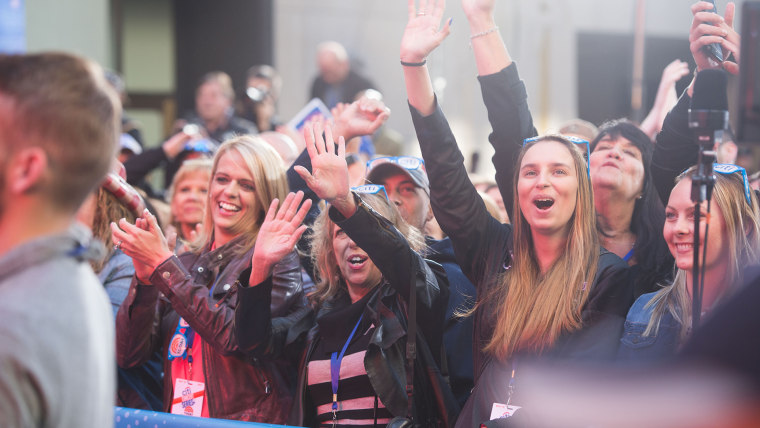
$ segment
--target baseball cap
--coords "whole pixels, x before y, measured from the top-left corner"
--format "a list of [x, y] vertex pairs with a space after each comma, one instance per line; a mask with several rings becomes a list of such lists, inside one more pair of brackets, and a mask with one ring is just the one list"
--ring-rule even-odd
[[133, 153], [137, 155], [142, 153], [143, 149], [139, 142], [132, 137], [131, 135], [126, 133], [122, 133], [119, 138], [120, 150], [129, 150]]
[[393, 157], [379, 157], [368, 161], [366, 169], [366, 178], [369, 182], [379, 184], [383, 182], [389, 176], [401, 173], [409, 177], [416, 186], [422, 188], [429, 196], [429, 180], [426, 173], [424, 162], [422, 159], [410, 156], [395, 156]]

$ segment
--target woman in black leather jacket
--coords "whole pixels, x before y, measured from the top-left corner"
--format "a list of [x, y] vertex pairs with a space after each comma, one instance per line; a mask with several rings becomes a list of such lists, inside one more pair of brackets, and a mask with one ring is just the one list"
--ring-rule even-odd
[[[292, 402], [294, 378], [292, 366], [269, 359], [249, 360], [238, 347], [233, 324], [240, 283], [250, 281], [253, 254], [270, 251], [263, 224], [267, 207], [282, 199], [284, 205], [298, 204], [303, 195], [288, 195], [285, 171], [277, 154], [271, 146], [255, 137], [243, 136], [224, 143], [216, 153], [209, 188], [205, 218], [199, 238], [191, 244], [192, 250], [178, 257], [172, 254], [155, 218], [147, 213], [132, 225], [122, 219], [118, 225], [112, 224], [113, 242], [135, 261], [135, 273], [128, 296], [117, 314], [117, 362], [121, 368], [139, 366], [158, 350], [164, 357], [164, 406], [166, 412], [270, 423], [284, 423]], [[280, 255], [270, 273], [273, 285], [268, 301], [274, 316], [284, 316], [305, 305], [301, 282], [300, 264], [292, 244], [287, 252]], [[302, 218], [311, 203], [307, 201], [299, 214]]]
[[[315, 133], [307, 132], [307, 149], [311, 157], [313, 173], [301, 167], [296, 169], [313, 191], [329, 205], [315, 222], [311, 253], [318, 271], [317, 291], [312, 297], [313, 311], [295, 316], [278, 318], [268, 311], [269, 278], [242, 289], [236, 320], [240, 347], [254, 356], [283, 355], [299, 358], [301, 362], [297, 392], [289, 424], [301, 426], [358, 425], [385, 426], [391, 418], [407, 416], [405, 353], [408, 299], [413, 288], [415, 293], [417, 326], [431, 348], [439, 354], [447, 293], [445, 274], [441, 270], [432, 268], [416, 252], [424, 243], [420, 232], [407, 225], [387, 199], [381, 186], [370, 187], [374, 194], [350, 192], [344, 140], [340, 139], [336, 156], [330, 128], [326, 130], [326, 145], [318, 128]], [[442, 391], [431, 386], [423, 369], [414, 370], [414, 398], [413, 415], [417, 421], [443, 419], [434, 400]]]

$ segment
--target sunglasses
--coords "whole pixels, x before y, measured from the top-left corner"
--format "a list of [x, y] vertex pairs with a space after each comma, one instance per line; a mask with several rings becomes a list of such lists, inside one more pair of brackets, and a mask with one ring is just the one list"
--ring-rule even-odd
[[382, 193], [385, 197], [387, 202], [390, 203], [387, 192], [385, 186], [376, 184], [367, 184], [359, 186], [353, 187], [350, 189], [358, 193], [367, 194], [375, 194]]
[[730, 175], [740, 171], [742, 177], [744, 188], [745, 197], [748, 204], [751, 206], [750, 185], [749, 187], [748, 177], [745, 168], [736, 165], [730, 164], [713, 164], [713, 172], [718, 173], [724, 175]]
[[396, 156], [392, 157], [380, 157], [367, 161], [366, 165], [366, 169], [368, 172], [373, 168], [380, 164], [388, 162], [397, 164], [407, 170], [416, 170], [421, 169], [426, 172], [424, 162], [425, 161], [417, 157], [405, 156]]
[[[590, 160], [590, 145], [588, 141], [577, 137], [571, 136], [563, 136], [559, 137], [578, 145], [585, 145], [585, 154], [583, 154], [584, 160], [586, 161], [587, 173], [590, 178], [590, 168], [589, 164]], [[523, 141], [523, 147], [528, 144], [545, 139], [545, 136], [537, 136], [535, 137], [528, 138]]]

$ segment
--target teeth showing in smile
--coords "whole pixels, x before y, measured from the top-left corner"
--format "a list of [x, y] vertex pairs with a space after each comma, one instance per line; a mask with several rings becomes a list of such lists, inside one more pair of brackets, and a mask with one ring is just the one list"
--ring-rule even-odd
[[551, 199], [538, 199], [533, 201], [536, 207], [542, 210], [548, 209], [549, 208], [553, 205], [554, 201]]
[[676, 244], [676, 249], [679, 251], [689, 251], [693, 248], [693, 244]]
[[354, 256], [349, 259], [349, 263], [354, 264], [359, 264], [363, 263], [366, 259], [365, 257], [355, 256]]
[[235, 212], [240, 211], [240, 208], [234, 205], [229, 204], [224, 202], [219, 202], [219, 207], [227, 211], [233, 211]]

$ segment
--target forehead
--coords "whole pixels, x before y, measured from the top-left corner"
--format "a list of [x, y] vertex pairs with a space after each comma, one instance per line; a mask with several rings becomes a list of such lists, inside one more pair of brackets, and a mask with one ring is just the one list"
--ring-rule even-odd
[[[641, 153], [639, 148], [632, 142], [628, 139], [624, 137], [620, 136], [615, 137], [607, 135], [600, 139], [599, 143], [603, 142], [607, 144], [614, 145], [612, 146], [618, 145], [625, 148], [635, 149], [637, 152]], [[597, 145], [594, 149], [596, 150]]]
[[220, 83], [211, 79], [210, 81], [205, 82], [198, 87], [197, 94], [208, 93], [222, 93], [222, 87]]
[[387, 186], [390, 185], [395, 185], [407, 182], [414, 184], [413, 180], [406, 174], [402, 172], [398, 171], [396, 172], [387, 173], [380, 177], [378, 184], [382, 184]]
[[527, 150], [524, 155], [522, 161], [521, 166], [528, 164], [553, 164], [560, 163], [574, 166], [574, 159], [568, 148], [563, 144], [557, 141], [548, 140], [536, 143]]
[[220, 157], [214, 174], [225, 174], [233, 176], [239, 176], [248, 178], [252, 178], [252, 175], [240, 153], [235, 150], [226, 150]]
[[210, 175], [210, 171], [206, 170], [195, 170], [187, 172], [183, 175], [179, 181], [179, 183], [191, 182], [195, 182], [199, 181], [206, 182], [208, 181]]
[[691, 200], [691, 193], [692, 181], [690, 177], [684, 177], [674, 186], [669, 197], [668, 204], [669, 207], [680, 207], [684, 206], [693, 208], [694, 204]]

